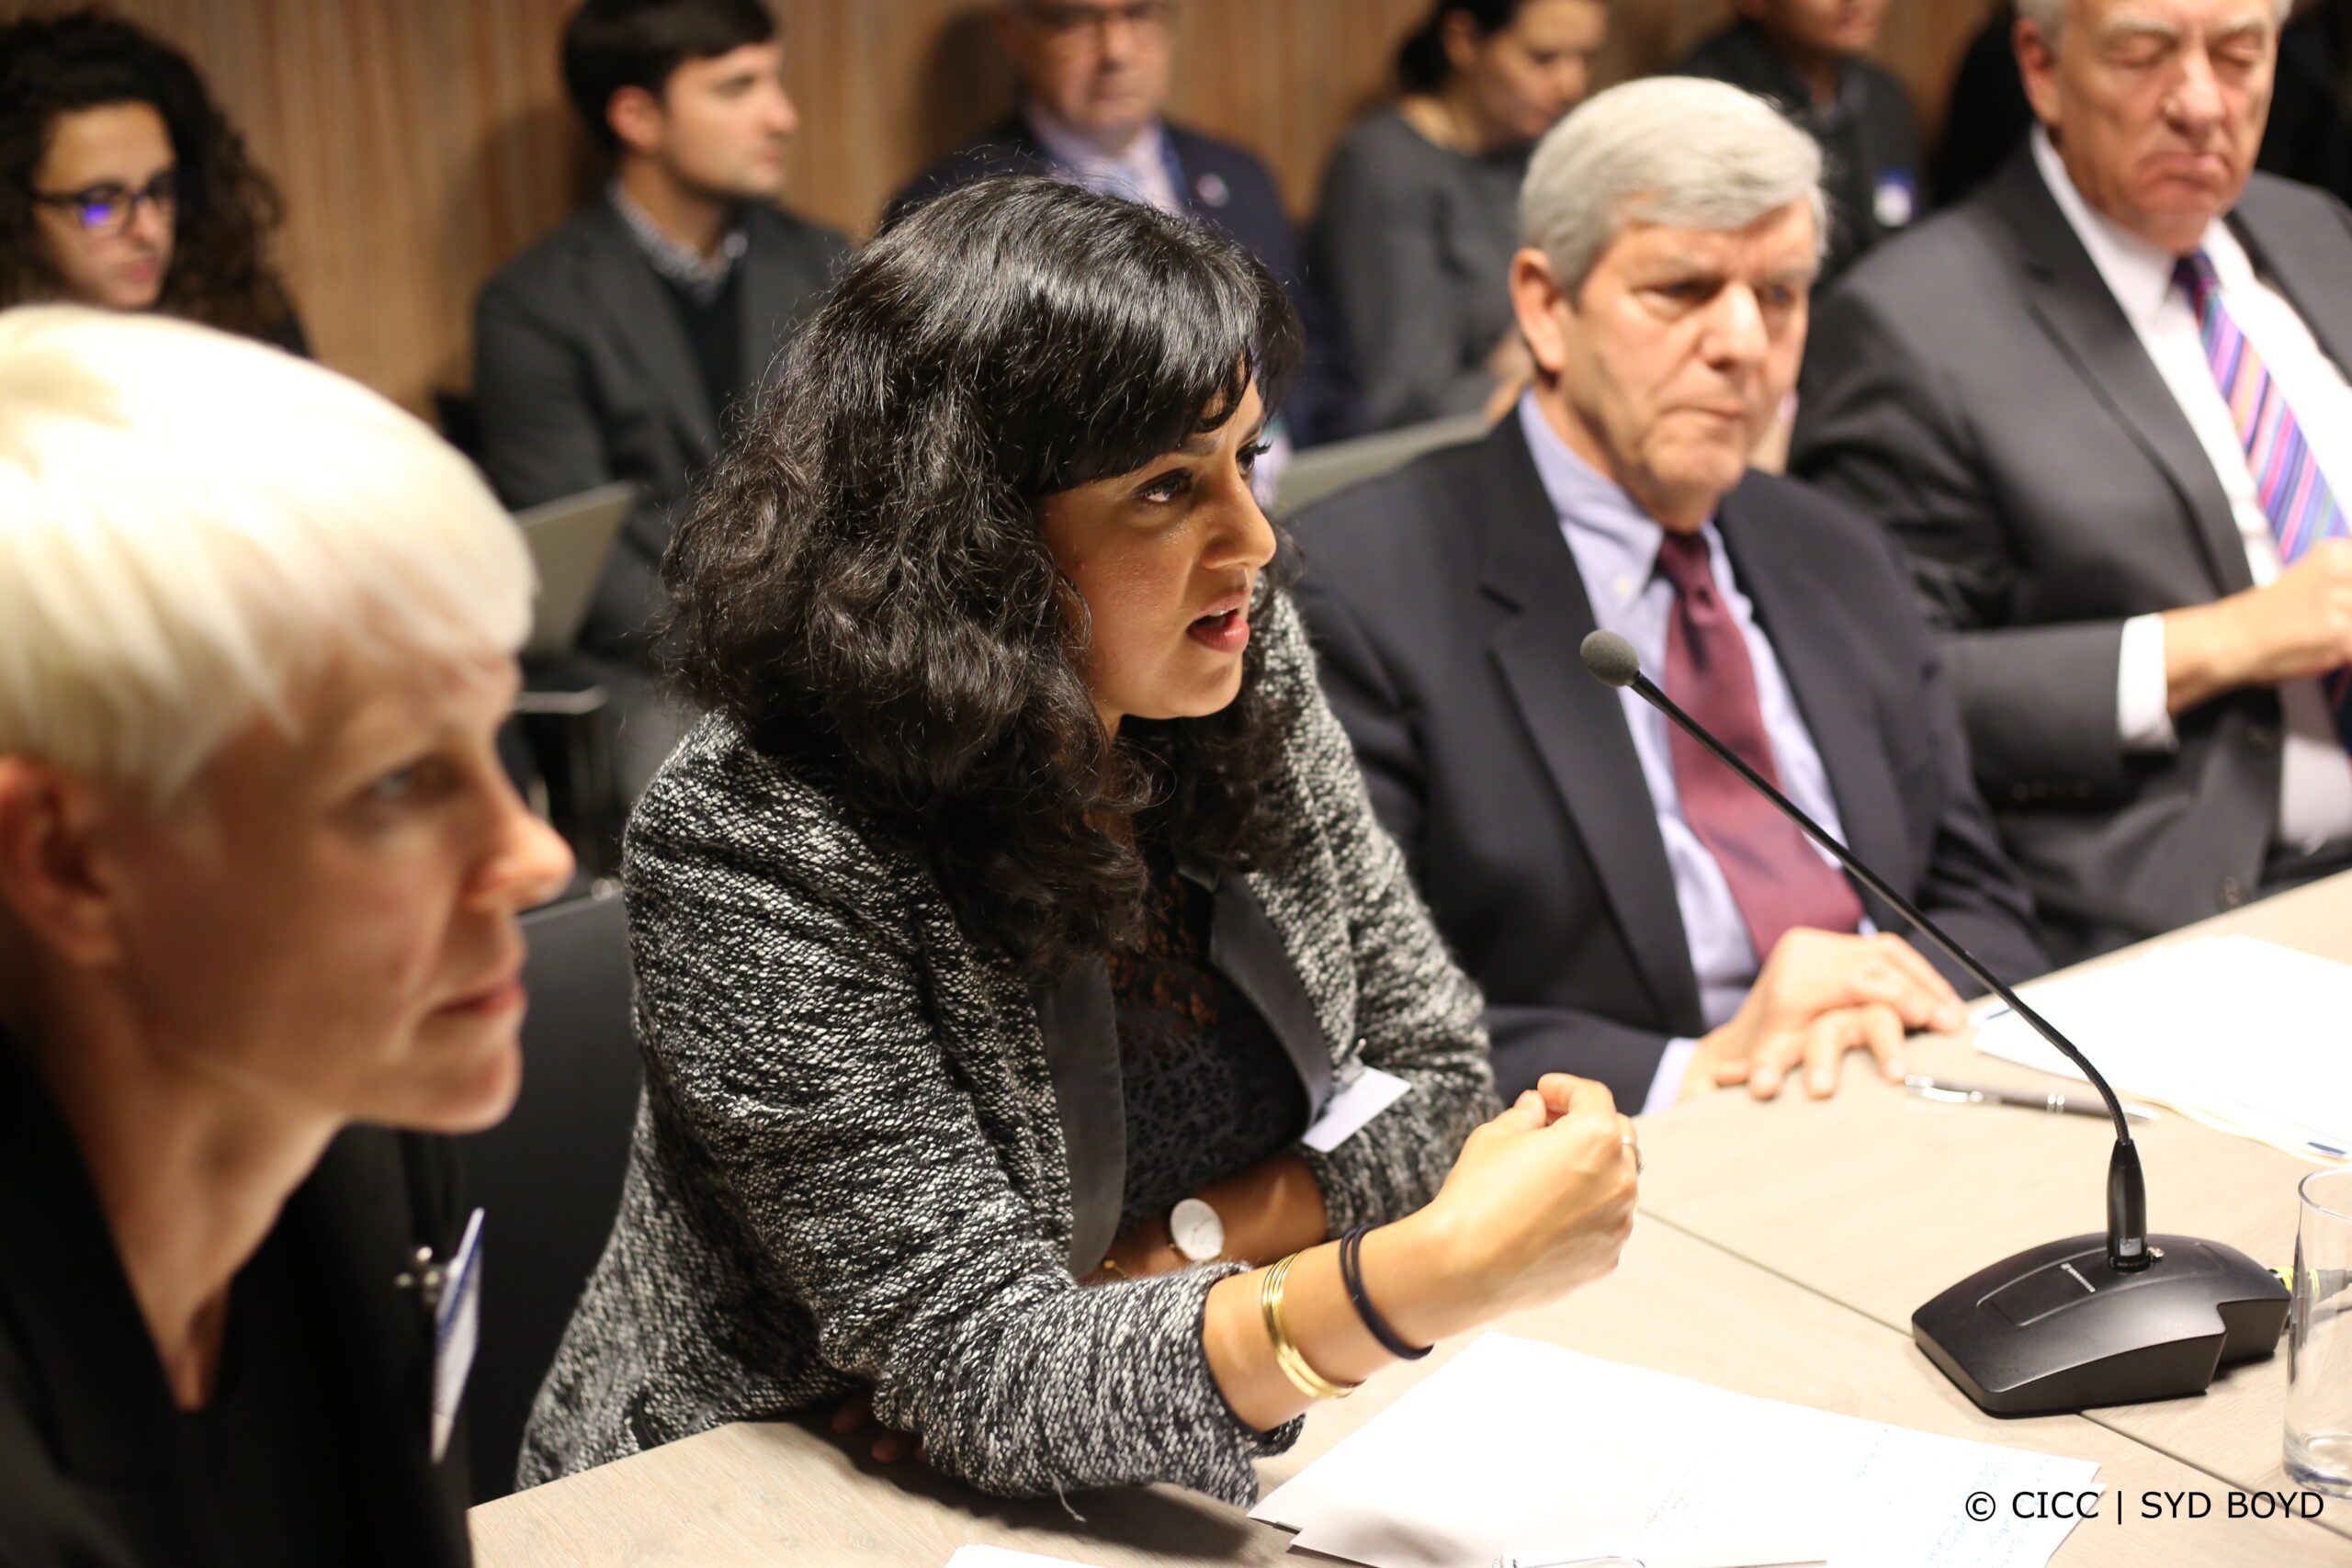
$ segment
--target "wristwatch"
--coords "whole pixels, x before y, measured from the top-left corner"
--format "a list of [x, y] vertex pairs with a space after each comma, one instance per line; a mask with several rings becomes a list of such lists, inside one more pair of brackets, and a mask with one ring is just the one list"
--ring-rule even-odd
[[1222, 1221], [1214, 1207], [1197, 1198], [1186, 1198], [1175, 1203], [1167, 1220], [1174, 1247], [1189, 1263], [1204, 1263], [1217, 1260], [1224, 1253], [1225, 1235]]

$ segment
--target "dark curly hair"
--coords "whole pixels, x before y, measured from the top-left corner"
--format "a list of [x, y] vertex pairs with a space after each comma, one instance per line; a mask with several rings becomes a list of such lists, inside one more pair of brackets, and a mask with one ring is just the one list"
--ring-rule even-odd
[[212, 102], [197, 70], [185, 55], [138, 28], [97, 10], [84, 9], [50, 18], [23, 19], [0, 28], [0, 307], [52, 296], [61, 286], [37, 244], [33, 186], [54, 122], [64, 114], [106, 105], [145, 102], [165, 123], [185, 185], [175, 218], [174, 249], [157, 309], [229, 331], [282, 341], [295, 329], [293, 301], [266, 256], [266, 242], [283, 216], [277, 187], [250, 161], [242, 139]]
[[1290, 711], [1267, 690], [1259, 645], [1250, 645], [1239, 697], [1210, 717], [1123, 724], [1111, 742], [1080, 671], [1087, 608], [1046, 547], [1038, 505], [1045, 496], [1133, 470], [1222, 424], [1254, 379], [1271, 410], [1295, 375], [1301, 330], [1278, 282], [1252, 255], [1213, 231], [1146, 207], [1035, 177], [983, 181], [941, 197], [887, 228], [855, 260], [795, 341], [777, 384], [707, 477], [665, 560], [672, 671], [692, 700], [729, 716], [760, 750], [827, 781], [877, 832], [927, 864], [967, 935], [1040, 979], [1138, 935], [1148, 843], [1220, 874], [1266, 864], [1276, 841], [1266, 784], [1280, 766]]

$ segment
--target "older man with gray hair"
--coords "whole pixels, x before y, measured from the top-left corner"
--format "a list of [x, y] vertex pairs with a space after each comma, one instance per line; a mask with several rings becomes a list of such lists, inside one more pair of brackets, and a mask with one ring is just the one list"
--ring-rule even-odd
[[1751, 470], [1747, 457], [1795, 381], [1824, 231], [1819, 150], [1762, 101], [1722, 84], [1665, 77], [1613, 88], [1568, 116], [1540, 145], [1530, 168], [1510, 290], [1537, 374], [1517, 408], [1480, 444], [1442, 452], [1313, 508], [1295, 521], [1306, 567], [1300, 594], [1321, 654], [1324, 686], [1442, 931], [1487, 994], [1498, 1083], [1510, 1093], [1557, 1069], [1605, 1080], [1623, 1105], [1656, 1108], [1732, 1083], [1767, 1099], [1796, 1070], [1815, 1095], [1834, 1090], [1845, 1052], [1865, 1046], [1894, 1076], [1906, 1029], [1957, 1026], [1959, 977], [1886, 931], [1894, 920], [1723, 766], [1631, 694], [1600, 687], [1579, 668], [1578, 645], [1597, 626], [1624, 635], [1666, 690], [1997, 969], [2018, 979], [2043, 968], [2027, 906], [1973, 792], [1958, 713], [1891, 546], [1872, 525], [1806, 487]]
[[1908, 550], [1917, 589], [1944, 644], [1985, 793], [2041, 905], [2054, 954], [2071, 958], [2140, 939], [2352, 863], [2352, 212], [2325, 194], [2252, 172], [2273, 89], [2284, 0], [2027, 0], [2014, 38], [2038, 126], [2028, 145], [1966, 202], [1864, 263], [1823, 305], [1796, 434], [1796, 469], [1888, 525]]

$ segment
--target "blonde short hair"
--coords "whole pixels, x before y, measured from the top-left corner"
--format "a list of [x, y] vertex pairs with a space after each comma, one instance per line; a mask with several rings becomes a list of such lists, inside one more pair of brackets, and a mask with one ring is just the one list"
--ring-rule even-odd
[[472, 468], [419, 421], [354, 382], [279, 351], [184, 321], [42, 305], [0, 312], [0, 754], [31, 755], [165, 802], [193, 782], [220, 745], [259, 716], [293, 729], [288, 700], [297, 682], [351, 654], [385, 662], [468, 659], [514, 651], [527, 631], [535, 580], [517, 529]]

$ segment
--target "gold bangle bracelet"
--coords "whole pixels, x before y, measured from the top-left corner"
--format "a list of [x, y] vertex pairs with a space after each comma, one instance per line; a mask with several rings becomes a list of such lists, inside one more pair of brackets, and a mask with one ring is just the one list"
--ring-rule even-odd
[[1281, 1310], [1286, 1274], [1300, 1255], [1295, 1253], [1281, 1259], [1262, 1275], [1260, 1297], [1261, 1314], [1279, 1369], [1300, 1393], [1315, 1401], [1344, 1398], [1360, 1384], [1337, 1382], [1321, 1375], [1311, 1365], [1288, 1333]]

